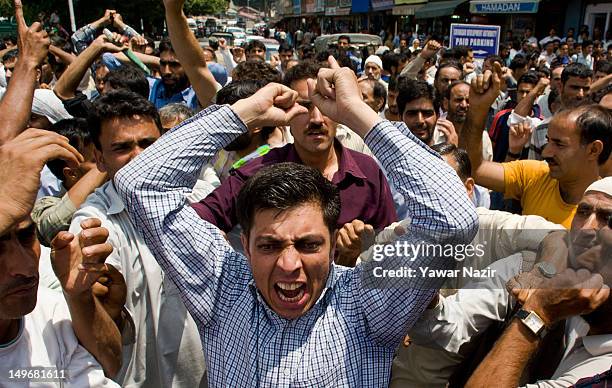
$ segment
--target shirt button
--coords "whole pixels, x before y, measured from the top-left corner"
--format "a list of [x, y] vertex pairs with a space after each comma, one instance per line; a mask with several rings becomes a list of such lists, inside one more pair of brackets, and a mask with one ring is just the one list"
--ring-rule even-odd
[[287, 367], [284, 371], [285, 376], [289, 377], [291, 374], [291, 370], [288, 368]]

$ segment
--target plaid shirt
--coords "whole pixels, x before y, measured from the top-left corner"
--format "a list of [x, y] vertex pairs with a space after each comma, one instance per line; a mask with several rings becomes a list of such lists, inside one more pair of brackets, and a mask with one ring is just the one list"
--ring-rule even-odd
[[[443, 279], [424, 279], [402, 288], [369, 287], [365, 285], [366, 267], [349, 268], [333, 265], [322, 294], [314, 306], [303, 316], [294, 320], [283, 319], [270, 309], [257, 290], [246, 258], [232, 250], [217, 228], [198, 217], [194, 210], [186, 205], [185, 195], [190, 192], [202, 167], [222, 148], [248, 129], [228, 106], [212, 106], [170, 131], [117, 174], [115, 182], [131, 218], [166, 274], [177, 285], [186, 306], [198, 325], [209, 370], [210, 387], [316, 387], [339, 386], [385, 387], [388, 383], [394, 350], [430, 301]], [[405, 198], [411, 217], [411, 231], [401, 238], [415, 243], [419, 230], [451, 235], [455, 241], [469, 242], [477, 231], [477, 215], [455, 172], [437, 155], [417, 139], [401, 124], [403, 132], [386, 120], [374, 126], [365, 141], [384, 166], [391, 180]], [[435, 268], [451, 269], [451, 261], [427, 257], [418, 263]]]
[[[76, 31], [71, 37], [72, 42], [78, 55], [87, 48], [101, 33], [101, 31], [94, 29], [89, 23]], [[124, 35], [130, 38], [141, 35], [131, 27], [126, 24], [122, 33]]]

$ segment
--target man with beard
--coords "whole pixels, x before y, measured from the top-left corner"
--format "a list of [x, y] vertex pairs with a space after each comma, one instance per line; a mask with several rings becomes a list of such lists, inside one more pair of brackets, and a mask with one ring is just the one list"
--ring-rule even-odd
[[612, 114], [605, 108], [595, 105], [586, 106], [562, 111], [551, 120], [548, 133], [549, 142], [542, 154], [546, 162], [523, 160], [505, 163], [483, 161], [481, 147], [481, 134], [485, 125], [488, 108], [498, 96], [501, 79], [501, 67], [495, 63], [495, 71], [479, 75], [472, 83], [470, 93], [471, 106], [460, 140], [461, 147], [468, 151], [472, 164], [476, 183], [495, 191], [504, 193], [504, 197], [520, 200], [524, 215], [530, 214], [539, 215], [552, 222], [569, 227], [579, 201], [586, 188], [599, 177], [599, 165], [606, 162], [612, 150]]
[[434, 92], [433, 87], [424, 81], [417, 81], [403, 77], [398, 78], [398, 87], [397, 106], [402, 120], [411, 132], [424, 143], [430, 146], [433, 146], [433, 136], [435, 127], [438, 120], [439, 106], [434, 97]]
[[[482, 387], [494, 386], [515, 387], [530, 383], [529, 387], [568, 387], [579, 379], [608, 370], [612, 362], [610, 348], [601, 346], [610, 340], [611, 329], [609, 315], [612, 304], [602, 283], [609, 284], [612, 280], [610, 254], [612, 241], [608, 224], [612, 213], [612, 178], [606, 178], [589, 185], [579, 203], [579, 210], [573, 218], [570, 232], [550, 232], [540, 246], [540, 254], [535, 267], [519, 252], [494, 262], [488, 267], [493, 275], [486, 278], [472, 279], [453, 295], [440, 295], [437, 303], [433, 303], [409, 334], [414, 344], [437, 350], [443, 349], [449, 362], [446, 367], [452, 368], [457, 375], [450, 377], [451, 386]], [[452, 379], [470, 372], [466, 371], [485, 348], [473, 348], [497, 340], [493, 349], [475, 371], [467, 385]], [[451, 373], [437, 370], [423, 372], [448, 380]], [[554, 324], [567, 318], [564, 331], [562, 326], [551, 329]], [[409, 358], [396, 361], [396, 372]], [[435, 386], [446, 386], [446, 381], [437, 380]], [[549, 253], [550, 242], [554, 242], [555, 253]], [[582, 309], [572, 310], [587, 300], [594, 303], [581, 305]], [[590, 277], [592, 284], [579, 284]], [[591, 299], [599, 292], [603, 292], [600, 299]], [[495, 324], [501, 324], [503, 330], [496, 330]], [[536, 383], [534, 374], [543, 380]], [[552, 260], [547, 263], [538, 263], [542, 260]], [[545, 228], [536, 233], [547, 233]], [[532, 364], [526, 368], [528, 358]], [[566, 342], [561, 340], [566, 332]]]
[[397, 104], [398, 88], [398, 84], [395, 78], [391, 78], [388, 83], [387, 106], [384, 111], [384, 118], [390, 121], [402, 121], [399, 113]]
[[[516, 288], [511, 291], [522, 305], [502, 335], [468, 381], [465, 387], [500, 386], [518, 386], [524, 373], [528, 371], [528, 362], [544, 347], [546, 331], [563, 322], [565, 326], [564, 354], [552, 376], [547, 380], [526, 381], [540, 387], [564, 387], [576, 383], [579, 379], [592, 377], [609, 370], [612, 362], [612, 351], [609, 345], [612, 340], [612, 300], [608, 285], [612, 283], [612, 230], [609, 225], [612, 218], [612, 177], [594, 183], [588, 187], [580, 203], [569, 234], [570, 245], [567, 260], [568, 269], [545, 277], [536, 283], [538, 287]], [[519, 286], [526, 282], [528, 276], [520, 275], [516, 278]], [[555, 349], [545, 349], [550, 358]], [[591, 382], [598, 382], [596, 376]]]
[[[322, 114], [312, 103], [309, 98], [307, 79], [316, 79], [319, 68], [317, 64], [304, 62], [290, 69], [284, 77], [284, 83], [298, 93], [298, 104], [308, 109], [308, 114], [304, 113], [298, 115], [290, 121], [290, 127], [295, 143], [271, 150], [265, 155], [255, 159], [231, 173], [222, 185], [201, 202], [192, 206], [200, 217], [208, 221], [226, 233], [231, 231], [238, 223], [236, 206], [238, 193], [246, 180], [264, 167], [281, 162], [295, 162], [316, 168], [330, 181], [339, 187], [342, 206], [338, 221], [338, 228], [351, 228], [350, 223], [356, 219], [376, 229], [387, 226], [397, 218], [391, 193], [386, 178], [376, 163], [371, 157], [344, 147], [335, 137], [338, 124]], [[337, 248], [340, 255], [357, 250], [347, 241], [340, 241]], [[352, 243], [359, 244], [358, 232]]]

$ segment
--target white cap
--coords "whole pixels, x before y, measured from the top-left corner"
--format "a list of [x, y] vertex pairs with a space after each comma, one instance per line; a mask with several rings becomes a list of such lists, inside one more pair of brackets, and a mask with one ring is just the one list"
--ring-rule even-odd
[[368, 63], [372, 63], [376, 65], [377, 65], [382, 71], [383, 67], [382, 61], [380, 57], [376, 55], [370, 55], [366, 60], [364, 66], [365, 67]]
[[608, 195], [608, 196], [612, 197], [612, 177], [607, 177], [602, 179], [601, 179], [591, 184], [585, 191], [585, 193], [590, 191], [601, 192]]
[[[390, 50], [387, 46], [381, 45], [383, 46], [378, 47], [375, 52], [376, 55], [382, 55], [386, 53], [386, 52]], [[381, 67], [382, 69], [382, 66]]]

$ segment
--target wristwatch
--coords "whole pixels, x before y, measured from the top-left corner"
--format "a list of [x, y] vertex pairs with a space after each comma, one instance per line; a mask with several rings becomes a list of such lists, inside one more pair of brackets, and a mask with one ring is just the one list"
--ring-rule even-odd
[[541, 338], [545, 336], [547, 332], [545, 324], [541, 317], [536, 314], [535, 312], [522, 309], [519, 309], [515, 316], [535, 335]]

